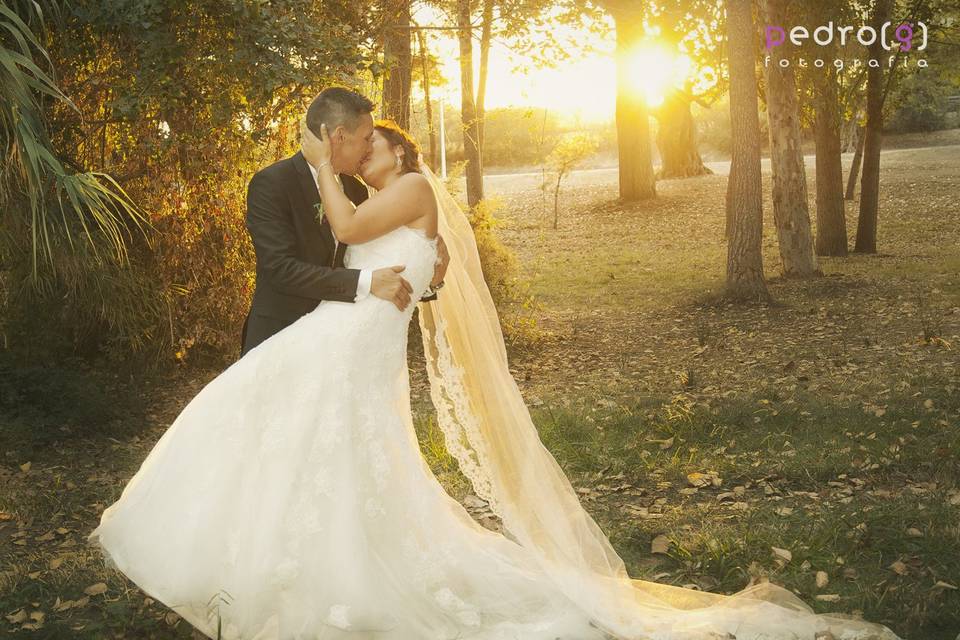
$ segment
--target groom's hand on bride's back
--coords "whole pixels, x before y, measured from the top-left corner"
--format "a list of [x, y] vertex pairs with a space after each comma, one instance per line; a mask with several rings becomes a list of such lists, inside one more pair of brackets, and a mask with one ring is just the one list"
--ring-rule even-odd
[[375, 296], [393, 303], [401, 312], [411, 303], [412, 286], [399, 274], [406, 268], [403, 266], [394, 266], [394, 267], [373, 270], [370, 291]]

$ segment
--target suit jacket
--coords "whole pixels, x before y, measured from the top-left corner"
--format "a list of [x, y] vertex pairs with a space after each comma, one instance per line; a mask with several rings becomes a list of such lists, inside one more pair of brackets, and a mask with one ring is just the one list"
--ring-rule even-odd
[[[316, 206], [321, 199], [309, 167], [300, 151], [257, 172], [248, 184], [246, 223], [256, 253], [256, 283], [250, 310], [244, 323], [241, 356], [260, 343], [316, 308], [323, 299], [352, 302], [356, 295], [360, 270], [343, 268], [343, 259], [347, 244], [341, 243], [337, 246], [327, 218], [318, 223]], [[359, 205], [369, 197], [366, 186], [354, 176], [340, 174], [344, 192], [353, 203]], [[432, 296], [423, 300], [436, 299]]]

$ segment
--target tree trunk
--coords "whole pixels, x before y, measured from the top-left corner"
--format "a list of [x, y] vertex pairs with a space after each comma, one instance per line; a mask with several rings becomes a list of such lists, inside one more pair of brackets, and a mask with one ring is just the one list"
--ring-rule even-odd
[[562, 173], [558, 173], [557, 182], [555, 187], [554, 202], [554, 215], [553, 228], [558, 230], [559, 210], [559, 195], [561, 183], [563, 177]]
[[732, 146], [730, 172], [727, 185], [726, 204], [729, 231], [726, 290], [729, 297], [736, 300], [770, 300], [764, 277], [762, 257], [762, 205], [759, 113], [755, 67], [754, 33], [751, 0], [728, 0], [727, 5], [727, 19], [730, 86], [729, 90]]
[[856, 129], [857, 137], [854, 154], [847, 182], [845, 194], [845, 200], [853, 200], [858, 178], [862, 164], [863, 151], [865, 138], [863, 128], [858, 126]]
[[[783, 57], [778, 47], [770, 51], [769, 64], [762, 65], [766, 81], [772, 179], [773, 212], [784, 275], [788, 277], [808, 277], [822, 275], [814, 251], [807, 197], [805, 168], [800, 136], [796, 78], [792, 66], [781, 67], [779, 62]], [[763, 9], [766, 16], [766, 24], [789, 24], [783, 0], [763, 0]]]
[[480, 141], [479, 122], [474, 94], [473, 79], [473, 52], [471, 16], [472, 12], [472, 0], [457, 0], [458, 33], [460, 50], [461, 90], [462, 98], [461, 111], [466, 168], [467, 198], [469, 207], [474, 207], [484, 198], [483, 185], [482, 162], [479, 145]]
[[481, 158], [483, 158], [485, 125], [485, 103], [489, 66], [489, 54], [492, 41], [492, 28], [495, 0], [484, 0], [483, 10], [479, 78], [476, 100], [479, 135], [479, 143]]
[[683, 178], [714, 173], [705, 166], [698, 151], [696, 125], [692, 116], [690, 97], [679, 91], [673, 91], [666, 98], [663, 105], [654, 112], [659, 124], [656, 140], [661, 159], [661, 166], [658, 178]]
[[421, 29], [417, 34], [420, 53], [420, 57], [422, 77], [422, 88], [424, 96], [429, 142], [429, 158], [428, 162], [430, 167], [435, 170], [437, 167], [437, 137], [430, 94], [430, 64], [429, 53], [426, 44], [426, 36]]
[[410, 98], [412, 59], [410, 37], [411, 14], [410, 9], [410, 0], [384, 0], [385, 29], [384, 38], [384, 60], [386, 71], [384, 82], [384, 97], [382, 109], [382, 117], [394, 119], [403, 129], [408, 129], [410, 120]]
[[[863, 163], [857, 232], [854, 251], [860, 253], [876, 253], [879, 188], [880, 155], [882, 140], [883, 78], [882, 66], [868, 66], [867, 77], [867, 118], [864, 141]], [[891, 0], [876, 0], [871, 22], [874, 29], [879, 33], [880, 27], [888, 18], [891, 6]], [[880, 61], [884, 55], [879, 36], [874, 43], [868, 47], [868, 57]]]
[[652, 162], [648, 113], [644, 97], [633, 89], [629, 57], [630, 51], [643, 35], [642, 22], [639, 15], [634, 15], [625, 12], [615, 15], [617, 36], [618, 80], [616, 111], [616, 120], [618, 137], [620, 198], [628, 203], [656, 196], [655, 175]]
[[836, 70], [832, 65], [825, 65], [822, 74], [815, 75], [814, 90], [816, 165], [816, 201], [817, 229], [815, 249], [818, 256], [846, 256], [848, 252], [844, 202], [839, 109]]

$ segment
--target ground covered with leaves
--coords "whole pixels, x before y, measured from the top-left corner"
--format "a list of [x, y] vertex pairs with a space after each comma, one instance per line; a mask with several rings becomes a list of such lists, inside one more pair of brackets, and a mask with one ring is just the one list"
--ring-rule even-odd
[[[562, 194], [559, 229], [553, 229], [552, 199], [541, 195], [538, 175], [490, 178], [489, 190], [500, 199], [498, 234], [518, 256], [534, 303], [521, 310], [531, 324], [511, 345], [511, 364], [546, 445], [566, 470], [586, 506], [623, 556], [631, 576], [722, 592], [737, 591], [753, 580], [768, 579], [798, 592], [815, 610], [854, 613], [887, 624], [905, 638], [954, 640], [960, 632], [960, 217], [960, 146], [945, 145], [884, 152], [878, 254], [821, 259], [824, 277], [806, 281], [780, 279], [775, 236], [768, 203], [763, 252], [774, 305], [731, 306], [722, 300], [725, 248], [722, 233], [726, 166], [717, 162], [714, 176], [659, 183], [656, 200], [626, 207], [616, 203], [616, 173], [602, 170], [574, 174]], [[3, 445], [0, 456], [0, 627], [36, 638], [190, 638], [190, 626], [101, 563], [84, 545], [84, 539], [174, 417], [218, 369], [185, 369], [172, 375], [141, 380], [95, 370], [52, 380], [41, 371], [18, 371], [15, 391], [0, 385]], [[486, 526], [499, 525], [457, 470], [430, 415], [421, 365], [415, 347], [411, 370], [421, 448], [443, 483]], [[855, 232], [856, 202], [848, 203], [848, 227]]]

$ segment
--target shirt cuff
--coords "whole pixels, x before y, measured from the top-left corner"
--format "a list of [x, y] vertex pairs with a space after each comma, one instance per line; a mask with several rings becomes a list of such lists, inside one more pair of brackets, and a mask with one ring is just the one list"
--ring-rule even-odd
[[369, 295], [372, 281], [372, 270], [368, 269], [362, 269], [360, 273], [357, 286], [357, 291], [353, 302], [357, 302]]

